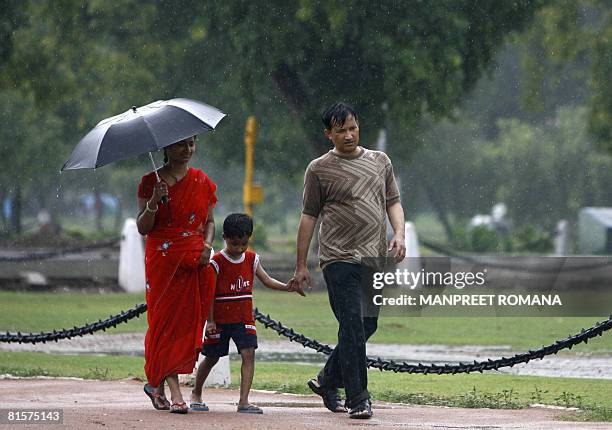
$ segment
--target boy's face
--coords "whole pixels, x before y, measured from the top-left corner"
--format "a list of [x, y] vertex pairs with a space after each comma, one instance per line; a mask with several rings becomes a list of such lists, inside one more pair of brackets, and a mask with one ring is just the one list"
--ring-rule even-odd
[[233, 237], [229, 238], [224, 235], [223, 236], [226, 243], [226, 249], [228, 253], [232, 256], [238, 257], [247, 250], [250, 236], [238, 237]]
[[325, 129], [325, 135], [333, 144], [337, 152], [344, 154], [350, 154], [354, 152], [358, 149], [359, 141], [359, 125], [353, 116], [349, 115], [343, 124], [333, 124], [331, 130]]

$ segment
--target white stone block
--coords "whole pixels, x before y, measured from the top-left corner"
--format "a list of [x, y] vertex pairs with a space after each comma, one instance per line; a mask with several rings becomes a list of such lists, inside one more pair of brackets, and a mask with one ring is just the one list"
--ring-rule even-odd
[[137, 230], [136, 219], [129, 218], [125, 220], [122, 232], [120, 248], [119, 270], [118, 279], [119, 284], [126, 292], [141, 292], [146, 290], [143, 238]]

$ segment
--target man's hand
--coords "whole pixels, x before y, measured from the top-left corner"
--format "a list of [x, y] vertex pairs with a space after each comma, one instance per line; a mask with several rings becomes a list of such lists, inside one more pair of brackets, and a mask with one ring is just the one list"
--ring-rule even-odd
[[399, 234], [395, 234], [392, 239], [389, 243], [388, 251], [395, 249], [394, 256], [396, 262], [398, 263], [402, 261], [405, 257], [406, 253], [405, 239], [403, 235]]
[[303, 289], [303, 288], [304, 283], [309, 290], [312, 288], [310, 275], [307, 267], [299, 267], [301, 268], [296, 268], [293, 279], [297, 283], [299, 287]]
[[294, 279], [296, 278], [291, 278], [287, 283], [287, 287], [288, 287], [287, 291], [290, 292], [295, 292], [304, 297], [306, 296], [306, 295], [303, 290], [299, 283]]
[[405, 230], [405, 224], [404, 212], [399, 200], [387, 207], [387, 214], [395, 235], [389, 243], [388, 251], [395, 250], [394, 257], [397, 264], [404, 259], [406, 253], [405, 238], [404, 234]]

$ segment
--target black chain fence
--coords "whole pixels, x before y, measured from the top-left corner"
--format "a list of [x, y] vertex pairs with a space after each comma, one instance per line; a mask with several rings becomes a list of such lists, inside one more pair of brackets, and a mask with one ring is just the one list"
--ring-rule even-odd
[[[392, 360], [374, 359], [368, 357], [368, 367], [381, 370], [406, 373], [429, 374], [449, 374], [479, 372], [487, 370], [497, 370], [503, 367], [510, 367], [536, 359], [542, 359], [548, 355], [555, 354], [564, 349], [570, 349], [576, 345], [601, 335], [606, 331], [612, 328], [612, 316], [607, 320], [596, 324], [562, 340], [557, 340], [553, 344], [510, 357], [503, 357], [499, 359], [468, 363], [436, 365], [411, 364], [404, 362], [399, 363]], [[138, 317], [147, 310], [147, 304], [140, 304], [127, 311], [123, 311], [116, 315], [111, 315], [108, 319], [79, 327], [57, 331], [23, 334], [19, 332], [0, 334], [0, 342], [7, 343], [29, 343], [34, 344], [73, 338], [89, 334], [125, 323], [131, 319]], [[329, 345], [323, 344], [302, 334], [263, 314], [256, 307], [254, 311], [255, 319], [269, 329], [273, 330], [292, 341], [327, 355], [331, 354], [333, 349]]]
[[[557, 353], [564, 349], [570, 349], [576, 345], [601, 335], [612, 328], [612, 316], [605, 320], [564, 339], [558, 340], [547, 346], [509, 357], [466, 363], [437, 365], [433, 364], [423, 365], [422, 363], [412, 364], [390, 360], [368, 358], [368, 366], [376, 369], [397, 372], [424, 374], [449, 374], [479, 372], [509, 367], [536, 359], [542, 359], [546, 356]], [[140, 304], [127, 311], [123, 311], [104, 320], [69, 329], [62, 329], [58, 331], [22, 334], [21, 332], [0, 334], [0, 343], [28, 343], [32, 344], [49, 342], [78, 337], [117, 326], [141, 315], [147, 310], [147, 304]], [[255, 319], [269, 329], [273, 330], [292, 341], [327, 355], [331, 354], [333, 348], [308, 337], [263, 314], [256, 308]], [[13, 262], [45, 259], [115, 246], [120, 238], [114, 238], [107, 241], [89, 245], [17, 256], [0, 256], [0, 260]], [[486, 264], [474, 257], [461, 254], [453, 250], [426, 240], [420, 240], [422, 245], [438, 253], [476, 264]], [[487, 266], [495, 267], [525, 272], [547, 271], [547, 269], [530, 268], [487, 262]], [[570, 270], [586, 270], [610, 264], [606, 262], [570, 268]]]
[[77, 327], [69, 329], [54, 330], [50, 332], [45, 332], [22, 334], [21, 332], [0, 334], [0, 342], [7, 343], [28, 343], [35, 344], [74, 338], [93, 333], [101, 330], [104, 331], [109, 328], [118, 326], [118, 324], [125, 323], [147, 311], [147, 305], [142, 303], [127, 311], [122, 311], [116, 315], [110, 315], [107, 319]]
[[[497, 370], [503, 367], [511, 367], [517, 364], [526, 363], [534, 359], [542, 359], [548, 355], [555, 354], [564, 349], [570, 349], [574, 346], [583, 342], [587, 343], [589, 339], [600, 336], [606, 331], [612, 329], [612, 316], [607, 320], [598, 323], [587, 329], [582, 329], [579, 333], [564, 339], [555, 341], [553, 344], [510, 357], [503, 357], [499, 359], [468, 363], [436, 365], [434, 364], [424, 365], [420, 363], [416, 364], [411, 364], [404, 362], [398, 363], [392, 360], [384, 360], [380, 358], [373, 359], [368, 357], [367, 361], [368, 367], [381, 370], [406, 373], [429, 374], [448, 374], [480, 372], [487, 370]], [[264, 315], [255, 308], [255, 318], [267, 328], [271, 329], [290, 340], [327, 355], [331, 354], [333, 349], [328, 345], [319, 342], [293, 330], [272, 319], [269, 315]]]

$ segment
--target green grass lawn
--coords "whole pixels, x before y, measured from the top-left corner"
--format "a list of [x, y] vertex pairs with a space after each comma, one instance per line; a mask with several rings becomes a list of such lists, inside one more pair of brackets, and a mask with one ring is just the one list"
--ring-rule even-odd
[[[379, 321], [379, 329], [370, 341], [377, 343], [443, 344], [456, 345], [472, 344], [483, 345], [508, 345], [520, 350], [539, 347], [578, 332], [605, 318], [519, 318], [515, 317], [493, 318], [452, 318], [390, 317], [382, 316]], [[0, 331], [45, 331], [82, 325], [118, 313], [144, 301], [144, 294], [99, 294], [33, 293], [0, 292]], [[310, 293], [305, 299], [295, 294], [258, 289], [254, 292], [256, 306], [263, 312], [306, 335], [328, 343], [335, 343], [337, 327], [325, 292]], [[581, 344], [572, 350], [580, 352], [612, 352], [612, 331], [585, 344]], [[146, 315], [113, 328], [108, 332], [130, 332], [146, 330]], [[265, 339], [275, 339], [279, 336], [270, 330], [261, 329], [258, 334]]]
[[[106, 319], [111, 314], [117, 314], [122, 310], [126, 310], [145, 301], [144, 294], [129, 294], [125, 293], [109, 294], [65, 293], [25, 293], [0, 291], [0, 331], [19, 331], [23, 332], [38, 331], [49, 331], [54, 329], [69, 328]], [[112, 332], [137, 332], [146, 330], [146, 313], [139, 318], [134, 319], [113, 329]]]
[[[520, 408], [535, 403], [539, 403], [581, 408], [585, 411], [577, 415], [576, 419], [612, 421], [612, 380], [556, 378], [504, 375], [494, 373], [461, 375], [422, 375], [394, 374], [389, 372], [369, 371], [369, 389], [375, 399], [402, 403], [463, 407]], [[89, 379], [112, 380], [137, 377], [144, 380], [143, 357], [115, 356], [61, 355], [27, 352], [0, 352], [0, 374], [9, 373], [16, 376], [71, 376]], [[305, 383], [318, 372], [320, 367], [271, 362], [257, 363], [253, 388], [300, 394], [311, 394]], [[238, 388], [239, 362], [231, 361], [232, 386]]]

